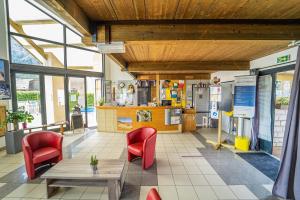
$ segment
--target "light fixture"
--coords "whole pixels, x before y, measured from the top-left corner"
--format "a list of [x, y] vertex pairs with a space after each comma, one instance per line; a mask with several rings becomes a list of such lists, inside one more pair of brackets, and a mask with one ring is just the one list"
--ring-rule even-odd
[[105, 53], [103, 54], [110, 53], [125, 53], [125, 47], [124, 42], [113, 42], [109, 43], [97, 43], [97, 46], [100, 53]]

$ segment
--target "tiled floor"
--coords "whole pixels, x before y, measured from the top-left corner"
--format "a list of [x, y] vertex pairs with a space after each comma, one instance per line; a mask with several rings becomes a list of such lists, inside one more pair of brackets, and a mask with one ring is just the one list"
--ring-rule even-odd
[[[159, 134], [157, 139], [156, 152], [156, 162], [149, 170], [143, 171], [141, 168], [141, 160], [136, 160], [131, 163], [126, 163], [129, 164], [121, 199], [145, 199], [147, 193], [151, 187], [157, 188], [163, 200], [188, 200], [198, 199], [202, 200], [225, 199], [261, 199], [272, 198], [270, 192], [273, 182], [268, 178], [230, 151], [223, 149], [220, 151], [215, 151], [207, 145], [201, 135], [197, 134]], [[66, 136], [64, 140], [64, 156], [66, 159], [76, 157], [85, 159], [95, 154], [99, 158], [126, 159], [126, 142], [124, 134], [104, 133], [91, 132], [85, 135]], [[4, 152], [0, 152], [0, 198], [9, 199], [41, 199], [45, 198], [45, 183], [39, 178], [34, 181], [27, 182], [23, 164], [23, 154], [8, 156]], [[80, 187], [71, 189], [62, 189], [51, 199], [108, 199], [107, 187]]]

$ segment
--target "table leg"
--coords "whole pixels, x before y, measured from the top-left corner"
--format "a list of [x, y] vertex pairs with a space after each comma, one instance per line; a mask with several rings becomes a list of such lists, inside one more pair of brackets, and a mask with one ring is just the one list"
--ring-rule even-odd
[[46, 179], [46, 188], [47, 198], [49, 198], [54, 194], [55, 194], [58, 188], [56, 187], [52, 187], [48, 186], [52, 183], [52, 180], [50, 179]]
[[108, 192], [109, 200], [119, 200], [120, 198], [121, 191], [120, 190], [120, 184], [118, 180], [109, 180], [108, 183]]

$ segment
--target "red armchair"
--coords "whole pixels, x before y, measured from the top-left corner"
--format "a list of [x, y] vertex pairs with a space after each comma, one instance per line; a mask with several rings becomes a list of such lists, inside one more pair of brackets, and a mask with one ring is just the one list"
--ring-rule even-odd
[[35, 178], [35, 169], [43, 165], [47, 164], [58, 163], [62, 158], [62, 146], [63, 136], [55, 132], [49, 131], [39, 131], [27, 135], [23, 138], [22, 143], [23, 152], [24, 156], [25, 164], [28, 177], [30, 180]]
[[127, 133], [128, 156], [128, 162], [137, 157], [142, 157], [142, 165], [143, 169], [146, 169], [153, 165], [154, 160], [155, 152], [156, 137], [157, 133], [156, 129], [148, 127], [142, 127], [131, 132]]
[[155, 188], [152, 188], [148, 193], [146, 199], [147, 200], [161, 200], [161, 198], [159, 194]]

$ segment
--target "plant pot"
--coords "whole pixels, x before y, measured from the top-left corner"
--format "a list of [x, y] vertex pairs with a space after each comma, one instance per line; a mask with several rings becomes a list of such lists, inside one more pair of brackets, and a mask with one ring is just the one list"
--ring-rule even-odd
[[25, 129], [27, 129], [27, 123], [25, 122], [22, 123], [22, 128]]
[[22, 151], [22, 140], [24, 136], [24, 132], [23, 130], [19, 130], [17, 131], [10, 131], [6, 132], [5, 136], [6, 148], [7, 154], [14, 154], [18, 153]]
[[96, 174], [98, 170], [97, 165], [90, 165], [92, 170], [93, 174]]

